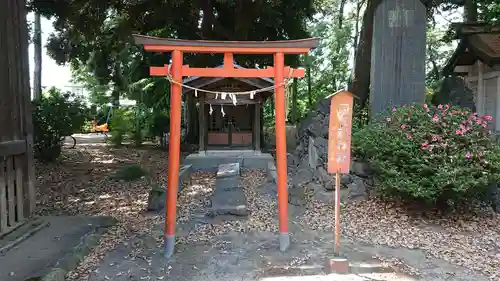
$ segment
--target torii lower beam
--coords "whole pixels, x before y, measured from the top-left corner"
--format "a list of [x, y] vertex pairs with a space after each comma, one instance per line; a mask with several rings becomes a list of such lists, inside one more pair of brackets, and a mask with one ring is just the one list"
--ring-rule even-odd
[[[289, 247], [290, 241], [288, 230], [288, 200], [285, 117], [285, 91], [284, 78], [304, 77], [304, 69], [292, 69], [284, 65], [284, 54], [305, 54], [318, 45], [319, 39], [315, 38], [297, 40], [260, 42], [250, 41], [196, 41], [171, 39], [134, 35], [135, 43], [143, 45], [145, 50], [160, 52], [172, 52], [172, 65], [168, 66], [150, 68], [150, 75], [155, 76], [162, 76], [171, 75], [173, 80], [181, 83], [183, 76], [214, 77], [229, 77], [254, 78], [273, 77], [275, 82], [276, 139], [277, 167], [278, 181], [277, 185], [278, 193], [278, 206], [280, 237], [280, 250], [284, 251]], [[178, 179], [180, 156], [181, 98], [182, 89], [180, 84], [171, 83], [171, 100], [168, 181], [165, 229], [165, 257], [169, 258], [173, 255], [175, 242], [176, 206], [177, 201]], [[224, 53], [224, 68], [192, 68], [182, 63], [182, 52], [197, 53]], [[274, 67], [269, 67], [265, 69], [235, 69], [233, 63], [233, 54], [274, 54]]]

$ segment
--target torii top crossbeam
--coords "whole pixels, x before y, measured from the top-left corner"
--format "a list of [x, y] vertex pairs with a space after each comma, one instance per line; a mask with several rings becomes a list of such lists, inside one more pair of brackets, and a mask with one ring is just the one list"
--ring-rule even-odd
[[[319, 40], [318, 38], [282, 41], [217, 41], [195, 40], [185, 40], [162, 38], [139, 35], [134, 35], [135, 43], [144, 46], [145, 51], [162, 52], [168, 52], [179, 51], [185, 53], [224, 53], [224, 68], [192, 68], [187, 65], [182, 65], [182, 76], [215, 77], [265, 78], [273, 78], [275, 73], [274, 67], [268, 67], [265, 69], [235, 69], [233, 62], [233, 54], [273, 54], [277, 53], [288, 54], [306, 54], [313, 48], [317, 47]], [[286, 66], [283, 70], [287, 78], [293, 78], [304, 77], [304, 69], [293, 69]], [[150, 75], [155, 76], [165, 76], [169, 74], [169, 66], [155, 67], [150, 67]]]
[[275, 53], [294, 54], [306, 54], [312, 49], [317, 47], [320, 38], [313, 38], [294, 40], [272, 41], [220, 41], [198, 40], [188, 40], [172, 39], [138, 35], [134, 35], [135, 43], [144, 46], [145, 51], [168, 52], [176, 50], [189, 53], [225, 53], [250, 54], [271, 54]]
[[[285, 112], [285, 99], [284, 78], [304, 77], [304, 69], [293, 69], [284, 65], [284, 54], [305, 54], [318, 45], [320, 38], [282, 41], [214, 41], [184, 40], [161, 38], [138, 35], [134, 35], [135, 43], [143, 46], [146, 51], [161, 52], [172, 52], [172, 65], [159, 67], [150, 67], [150, 75], [155, 76], [171, 76], [170, 128], [168, 180], [165, 226], [165, 256], [169, 257], [173, 254], [175, 242], [175, 231], [177, 192], [179, 183], [180, 141], [182, 78], [186, 76], [209, 77], [274, 78], [275, 90], [276, 146], [276, 157], [278, 180], [277, 186], [278, 192], [278, 209], [280, 229], [280, 249], [284, 251], [288, 248], [290, 241], [288, 233], [288, 205]], [[183, 53], [224, 53], [224, 66], [220, 68], [192, 68], [187, 65], [183, 65]], [[238, 69], [234, 67], [233, 54], [274, 54], [274, 66], [263, 69]]]

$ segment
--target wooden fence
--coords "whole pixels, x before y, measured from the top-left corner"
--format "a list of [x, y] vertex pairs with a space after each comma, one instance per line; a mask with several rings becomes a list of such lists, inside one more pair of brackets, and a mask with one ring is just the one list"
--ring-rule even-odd
[[34, 180], [32, 119], [31, 119], [28, 48], [28, 36], [26, 19], [25, 0], [1, 0], [0, 5], [0, 237], [14, 229], [21, 224], [34, 213], [36, 203], [35, 198]]

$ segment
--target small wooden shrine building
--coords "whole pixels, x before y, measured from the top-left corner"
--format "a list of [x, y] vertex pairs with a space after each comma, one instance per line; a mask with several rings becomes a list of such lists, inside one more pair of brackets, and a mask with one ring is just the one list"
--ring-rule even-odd
[[[192, 88], [183, 87], [183, 94], [187, 107], [186, 117], [188, 129], [189, 140], [199, 145], [199, 151], [202, 155], [206, 150], [222, 150], [231, 149], [260, 151], [264, 140], [263, 135], [263, 105], [274, 93], [274, 81], [269, 78], [252, 78], [190, 77], [183, 80], [183, 84]], [[242, 94], [230, 94], [244, 91], [259, 91], [254, 93]], [[235, 69], [245, 69], [244, 67], [234, 64]], [[206, 90], [211, 92], [199, 92], [193, 88]]]
[[451, 26], [455, 29], [456, 37], [459, 41], [457, 48], [447, 63], [444, 69], [444, 75], [453, 74], [463, 77], [468, 86], [472, 90], [476, 109], [479, 114], [484, 114], [493, 116], [492, 124], [492, 130], [498, 134], [500, 131], [500, 25], [493, 26], [482, 23], [458, 23]]

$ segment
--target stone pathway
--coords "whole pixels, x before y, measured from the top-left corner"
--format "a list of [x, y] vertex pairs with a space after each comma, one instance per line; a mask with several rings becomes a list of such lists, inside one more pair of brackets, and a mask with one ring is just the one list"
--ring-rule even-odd
[[239, 163], [232, 163], [228, 164], [223, 164], [219, 165], [218, 169], [215, 189], [210, 199], [211, 201], [211, 206], [208, 213], [212, 216], [226, 215], [239, 216], [244, 216], [248, 215], [247, 200], [243, 188], [240, 183], [241, 179], [240, 174], [240, 167]]

